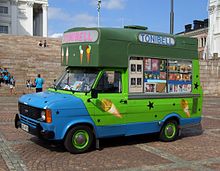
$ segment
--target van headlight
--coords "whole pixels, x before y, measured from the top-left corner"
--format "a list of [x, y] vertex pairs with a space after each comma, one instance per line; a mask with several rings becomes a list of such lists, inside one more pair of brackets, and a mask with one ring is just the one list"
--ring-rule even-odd
[[41, 118], [44, 122], [46, 119], [46, 113], [44, 109], [42, 112], [41, 110]]

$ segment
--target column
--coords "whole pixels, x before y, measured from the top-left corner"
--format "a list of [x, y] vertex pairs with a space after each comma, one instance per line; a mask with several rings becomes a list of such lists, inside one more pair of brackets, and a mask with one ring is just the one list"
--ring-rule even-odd
[[46, 4], [42, 4], [43, 14], [43, 37], [47, 37], [48, 35], [48, 5]]
[[214, 53], [218, 53], [218, 57], [220, 57], [220, 43], [219, 45], [220, 41], [220, 0], [218, 0], [216, 10], [216, 20], [214, 38]]
[[18, 31], [18, 19], [17, 15], [18, 17], [18, 11], [17, 13], [18, 9], [18, 6], [17, 8], [18, 4], [18, 0], [12, 0], [11, 3], [11, 34], [16, 35], [17, 35]]
[[209, 27], [208, 38], [207, 42], [208, 40], [208, 54], [207, 58], [212, 58], [214, 49], [214, 40], [213, 42], [214, 38], [214, 18], [215, 18], [214, 14], [215, 6], [210, 4], [212, 6], [209, 6]]
[[29, 35], [33, 36], [33, 9], [34, 3], [33, 1], [29, 1], [27, 2], [27, 6], [26, 13], [27, 19], [25, 23], [26, 31], [27, 31]]

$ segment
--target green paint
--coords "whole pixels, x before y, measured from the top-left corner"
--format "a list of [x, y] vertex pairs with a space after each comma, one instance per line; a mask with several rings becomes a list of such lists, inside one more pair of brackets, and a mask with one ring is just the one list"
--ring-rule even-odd
[[[77, 130], [74, 134], [72, 138], [72, 143], [75, 148], [79, 149], [83, 149], [88, 145], [89, 141], [89, 136], [88, 132], [87, 132], [84, 130]], [[82, 138], [81, 139], [81, 140], [78, 139]]]
[[[60, 93], [69, 94], [81, 98], [94, 122], [97, 126], [101, 126], [119, 124], [124, 124], [140, 122], [162, 121], [168, 114], [174, 113], [178, 114], [181, 118], [188, 118], [190, 113], [190, 118], [201, 116], [202, 110], [202, 88], [200, 84], [199, 65], [197, 47], [197, 40], [192, 38], [183, 37], [165, 34], [146, 31], [131, 29], [93, 28], [89, 29], [85, 28], [76, 28], [66, 31], [71, 32], [86, 30], [98, 30], [98, 40], [94, 42], [68, 43], [62, 45], [63, 53], [64, 55], [62, 63], [70, 68], [73, 67], [96, 67], [100, 69], [100, 72], [92, 87], [95, 89], [102, 75], [105, 70], [120, 71], [122, 74], [122, 93], [99, 93], [97, 99], [91, 99], [91, 103], [87, 101], [91, 97], [91, 93], [77, 93], [72, 94], [72, 92], [59, 90], [50, 89], [48, 90]], [[171, 59], [192, 61], [193, 68], [192, 73], [192, 94], [199, 94], [201, 97], [191, 98], [180, 98], [128, 99], [129, 81], [129, 75], [128, 62], [130, 56], [145, 57], [152, 57], [160, 59]], [[138, 39], [139, 33], [147, 33], [155, 35], [169, 36], [175, 39], [175, 46], [166, 46], [142, 43]], [[102, 107], [109, 101], [113, 104], [119, 114], [119, 115], [110, 113], [108, 106], [106, 108]], [[69, 54], [68, 63], [67, 63], [65, 55], [68, 47]], [[172, 138], [173, 134], [171, 135], [165, 132], [168, 138]], [[199, 85], [197, 90], [193, 87], [196, 83]], [[187, 106], [187, 111], [183, 105], [183, 100]], [[167, 127], [174, 129], [174, 125], [168, 125]], [[74, 141], [75, 146], [82, 147]], [[121, 100], [126, 100], [127, 104], [121, 102]], [[87, 139], [88, 134], [82, 132]], [[88, 56], [91, 59], [88, 61]], [[87, 55], [89, 51], [90, 56]]]
[[[188, 59], [197, 59], [198, 54], [197, 49], [197, 43], [196, 39], [178, 36], [147, 31], [134, 29], [112, 28], [73, 28], [65, 32], [66, 33], [93, 30], [97, 30], [99, 35], [97, 41], [93, 42], [88, 42], [66, 43], [61, 46], [64, 50], [64, 56], [66, 55], [66, 50], [69, 46], [69, 59], [67, 64], [65, 56], [63, 59], [62, 65], [71, 66], [77, 66], [100, 67], [107, 67], [128, 68], [128, 57], [137, 55], [142, 56], [149, 56], [163, 58]], [[175, 42], [175, 46], [168, 46], [153, 44], [142, 43], [138, 40], [139, 33], [145, 33], [153, 35], [166, 36], [174, 38]], [[88, 45], [91, 49], [90, 58], [90, 63], [87, 62], [86, 48]], [[83, 50], [83, 55], [82, 62], [81, 64], [80, 57], [80, 50]]]
[[165, 133], [166, 138], [171, 139], [175, 136], [176, 132], [176, 127], [174, 123], [171, 123], [167, 124], [164, 131]]

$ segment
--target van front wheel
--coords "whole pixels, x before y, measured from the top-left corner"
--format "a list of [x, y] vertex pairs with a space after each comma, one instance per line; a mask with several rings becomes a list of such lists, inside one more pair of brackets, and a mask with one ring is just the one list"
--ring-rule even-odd
[[160, 132], [160, 140], [163, 141], [167, 142], [176, 140], [178, 136], [179, 129], [178, 128], [178, 124], [176, 120], [169, 120], [165, 122]]
[[64, 141], [64, 145], [67, 150], [71, 153], [77, 154], [78, 153], [82, 153], [88, 151], [92, 145], [93, 139], [93, 135], [92, 130], [87, 126], [85, 126], [81, 125], [83, 126], [78, 126], [74, 127], [68, 132], [66, 137]]

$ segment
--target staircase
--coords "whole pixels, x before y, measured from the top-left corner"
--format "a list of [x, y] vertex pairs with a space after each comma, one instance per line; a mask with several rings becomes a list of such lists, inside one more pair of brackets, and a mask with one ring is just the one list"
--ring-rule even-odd
[[[22, 93], [27, 93], [26, 84], [26, 80], [30, 79], [33, 82], [37, 74], [41, 74], [41, 76], [45, 79], [45, 83], [44, 88], [45, 89], [52, 85], [54, 79], [60, 76], [60, 75], [64, 69], [60, 64], [61, 58], [61, 40], [53, 38], [47, 38], [27, 36], [0, 35], [0, 66], [8, 69], [9, 72], [15, 77], [16, 83], [16, 90], [19, 95], [24, 94]], [[9, 88], [5, 86], [0, 87], [0, 96], [7, 96], [9, 93]], [[47, 41], [48, 47], [44, 48], [37, 45], [40, 40], [44, 41], [45, 40]]]

